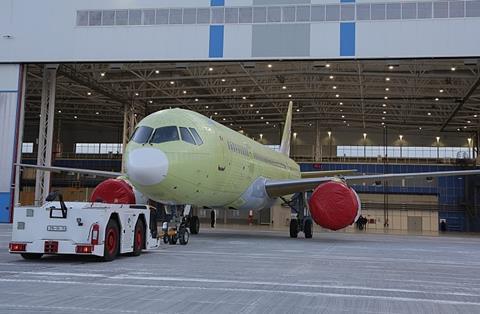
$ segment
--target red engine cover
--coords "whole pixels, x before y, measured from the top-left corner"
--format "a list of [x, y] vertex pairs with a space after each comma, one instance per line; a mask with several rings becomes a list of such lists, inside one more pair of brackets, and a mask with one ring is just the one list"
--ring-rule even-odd
[[353, 223], [357, 215], [360, 205], [355, 191], [342, 182], [331, 181], [320, 185], [314, 191], [309, 201], [310, 210], [312, 218], [318, 225], [331, 230], [339, 230]]
[[117, 179], [107, 179], [101, 183], [96, 187], [91, 195], [90, 200], [91, 202], [95, 202], [100, 200], [103, 202], [113, 204], [135, 204], [136, 202], [135, 195], [133, 189], [125, 180]]

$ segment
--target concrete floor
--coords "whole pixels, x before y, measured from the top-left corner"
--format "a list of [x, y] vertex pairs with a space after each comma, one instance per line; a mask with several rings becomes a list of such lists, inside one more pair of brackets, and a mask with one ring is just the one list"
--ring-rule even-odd
[[146, 253], [139, 257], [122, 257], [110, 263], [99, 263], [88, 258], [66, 257], [46, 257], [39, 261], [25, 261], [18, 255], [10, 255], [7, 251], [10, 234], [10, 225], [0, 225], [0, 313], [83, 313], [87, 311], [113, 313], [242, 313], [272, 312], [277, 313], [480, 313], [480, 237], [443, 236], [437, 237], [394, 235], [331, 233], [314, 234], [314, 239], [289, 239], [286, 232], [249, 230], [207, 230], [204, 226], [199, 235], [193, 237], [187, 246], [174, 246], [164, 245], [158, 250]]

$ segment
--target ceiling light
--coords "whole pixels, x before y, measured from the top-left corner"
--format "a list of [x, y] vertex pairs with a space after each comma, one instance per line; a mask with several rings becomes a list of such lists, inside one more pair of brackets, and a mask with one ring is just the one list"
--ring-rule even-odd
[[386, 81], [390, 81], [390, 77], [386, 77], [385, 79]]
[[224, 79], [221, 79], [222, 82], [226, 82], [226, 79], [222, 78]]
[[346, 119], [345, 121], [344, 119], [343, 123], [347, 123]]
[[435, 101], [439, 101], [439, 98], [435, 98]]
[[60, 110], [58, 110], [58, 113], [62, 113], [62, 111]]
[[259, 112], [259, 110], [256, 110], [257, 115]]
[[331, 75], [330, 74], [329, 79], [334, 79], [334, 77], [335, 76]]
[[282, 86], [283, 91], [284, 90], [288, 88], [286, 86]]
[[267, 126], [269, 123], [267, 120], [266, 122]]
[[99, 112], [97, 110], [96, 115], [99, 115]]
[[461, 131], [461, 129], [459, 128], [457, 128], [457, 131]]
[[170, 81], [170, 84], [173, 85], [176, 83], [174, 81]]
[[155, 70], [155, 73], [158, 74], [161, 72], [159, 70]]
[[187, 91], [185, 90], [183, 90], [183, 94], [187, 94]]
[[236, 88], [233, 88], [232, 91], [235, 92], [236, 92]]
[[466, 122], [469, 124], [472, 122], [469, 120]]
[[272, 64], [268, 64], [267, 66], [268, 68], [272, 68]]
[[259, 118], [262, 120], [265, 118], [262, 116]]
[[90, 96], [93, 94], [91, 92], [87, 92], [87, 95]]
[[388, 112], [384, 111], [383, 110], [383, 114], [386, 114]]
[[382, 117], [382, 120], [385, 120], [385, 117]]
[[295, 110], [298, 112], [301, 110], [298, 108]]
[[387, 88], [385, 88], [385, 91], [389, 91], [390, 90], [387, 86]]
[[248, 105], [251, 107], [252, 107], [255, 105], [253, 104]]
[[214, 112], [215, 115], [218, 115], [218, 112]]
[[335, 97], [338, 98], [341, 96], [338, 94], [336, 94]]
[[210, 107], [207, 105], [204, 107], [207, 109]]
[[383, 126], [386, 124], [383, 122], [380, 124]]
[[290, 98], [293, 96], [290, 94], [287, 96]]
[[210, 71], [213, 71], [213, 68], [211, 67], [210, 66], [208, 70]]
[[149, 103], [152, 104], [153, 102], [153, 100], [149, 100]]
[[444, 92], [444, 89], [440, 89], [439, 92], [442, 93]]
[[200, 100], [197, 98], [195, 98], [195, 102], [198, 102]]
[[465, 129], [468, 127], [466, 126], [462, 127]]
[[75, 119], [79, 118], [75, 115], [74, 118]]
[[248, 98], [245, 96], [243, 96], [242, 99], [245, 100]]
[[427, 115], [430, 116], [431, 116], [431, 112], [428, 112]]
[[388, 96], [385, 96], [384, 99], [387, 100], [388, 98]]
[[419, 127], [419, 130], [422, 130], [422, 127]]
[[135, 93], [135, 96], [139, 96], [139, 93]]
[[226, 118], [222, 118], [223, 121], [226, 121]]
[[345, 115], [340, 116], [343, 118], [345, 118]]
[[331, 88], [336, 89], [337, 89], [337, 86], [334, 86]]
[[343, 112], [343, 109], [340, 109], [340, 112]]
[[331, 65], [327, 63], [327, 64], [325, 65], [328, 69]]
[[456, 71], [456, 67], [451, 67], [451, 71]]
[[339, 105], [343, 105], [343, 102], [340, 102]]
[[478, 118], [476, 117], [479, 115], [475, 114], [473, 116], [474, 118]]
[[104, 77], [106, 73], [105, 72], [101, 72], [100, 75], [102, 77]]
[[392, 66], [391, 64], [388, 68], [388, 69], [393, 70], [394, 68], [393, 64]]
[[233, 123], [230, 123], [230, 126], [233, 126]]

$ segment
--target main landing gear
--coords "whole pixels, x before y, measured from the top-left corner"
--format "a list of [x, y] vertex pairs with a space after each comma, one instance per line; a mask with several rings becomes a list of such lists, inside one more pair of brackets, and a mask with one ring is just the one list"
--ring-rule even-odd
[[296, 193], [290, 201], [283, 199], [286, 205], [290, 206], [291, 212], [291, 216], [289, 232], [291, 238], [297, 238], [299, 233], [303, 232], [306, 238], [308, 239], [313, 237], [313, 223], [308, 206], [306, 201], [307, 197], [306, 193]]
[[165, 206], [166, 217], [162, 225], [162, 233], [160, 236], [165, 244], [175, 245], [178, 241], [182, 245], [187, 245], [191, 234], [198, 234], [200, 227], [199, 217], [191, 215], [191, 205], [186, 205], [184, 206]]

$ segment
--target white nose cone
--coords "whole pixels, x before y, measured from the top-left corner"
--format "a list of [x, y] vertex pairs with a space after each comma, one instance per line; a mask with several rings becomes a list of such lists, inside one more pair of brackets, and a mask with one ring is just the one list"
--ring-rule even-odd
[[164, 152], [158, 149], [150, 148], [139, 148], [131, 151], [128, 156], [127, 169], [127, 174], [129, 178], [138, 183], [145, 186], [158, 184], [166, 178], [168, 171], [168, 159]]

